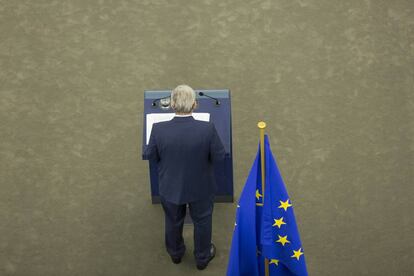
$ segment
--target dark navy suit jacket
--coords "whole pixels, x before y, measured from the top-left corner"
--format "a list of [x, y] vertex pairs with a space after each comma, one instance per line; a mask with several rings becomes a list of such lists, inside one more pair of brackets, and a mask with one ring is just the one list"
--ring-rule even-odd
[[177, 204], [181, 204], [206, 199], [214, 195], [216, 189], [214, 171], [213, 165], [222, 161], [225, 157], [225, 150], [213, 123], [209, 122], [195, 120], [192, 116], [187, 117], [175, 117], [170, 121], [157, 123], [153, 125], [149, 143], [144, 153], [145, 159], [149, 159], [156, 160], [158, 166], [159, 188], [160, 195], [167, 201]]

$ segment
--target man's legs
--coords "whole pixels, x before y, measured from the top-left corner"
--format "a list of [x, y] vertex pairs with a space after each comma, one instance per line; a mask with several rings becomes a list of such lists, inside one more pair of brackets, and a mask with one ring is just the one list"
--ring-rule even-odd
[[213, 203], [213, 198], [208, 199], [189, 203], [190, 214], [194, 224], [194, 253], [197, 264], [206, 264], [210, 261], [211, 254], [210, 250], [212, 245], [211, 241], [212, 233], [212, 221]]
[[181, 259], [185, 252], [185, 247], [183, 237], [182, 235], [183, 231], [183, 227], [186, 211], [186, 204], [181, 205], [177, 205], [166, 201], [161, 197], [161, 203], [163, 207], [165, 215], [165, 242], [167, 251], [173, 259]]

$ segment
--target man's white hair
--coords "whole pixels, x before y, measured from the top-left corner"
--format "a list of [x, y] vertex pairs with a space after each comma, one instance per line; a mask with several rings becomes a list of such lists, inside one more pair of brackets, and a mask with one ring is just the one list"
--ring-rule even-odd
[[194, 107], [195, 107], [195, 102], [196, 96], [195, 92], [190, 86], [186, 85], [179, 85], [172, 91], [171, 96], [171, 106], [177, 114], [178, 113], [190, 113], [192, 112]]

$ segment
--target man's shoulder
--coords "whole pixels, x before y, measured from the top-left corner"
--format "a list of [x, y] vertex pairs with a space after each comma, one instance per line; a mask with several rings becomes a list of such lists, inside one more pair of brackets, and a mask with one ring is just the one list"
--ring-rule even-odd
[[173, 120], [169, 120], [167, 121], [163, 121], [152, 124], [154, 125], [152, 126], [160, 129], [162, 129], [169, 126], [173, 126], [174, 124]]
[[172, 121], [163, 121], [161, 122], [157, 122], [153, 124], [153, 127], [157, 127], [161, 126], [166, 125]]
[[158, 122], [153, 124], [152, 127], [152, 132], [157, 133], [163, 133], [163, 130], [167, 128], [168, 128], [168, 121], [164, 121], [162, 122]]
[[200, 129], [202, 129], [206, 131], [211, 131], [213, 129], [214, 125], [212, 122], [208, 121], [194, 120], [194, 124]]
[[212, 122], [208, 121], [204, 121], [195, 119], [194, 122], [195, 122], [200, 125], [206, 127], [210, 127], [214, 124]]

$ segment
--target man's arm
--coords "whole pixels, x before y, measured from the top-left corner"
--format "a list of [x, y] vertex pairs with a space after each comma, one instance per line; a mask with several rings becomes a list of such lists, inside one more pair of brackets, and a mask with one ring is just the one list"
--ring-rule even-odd
[[210, 159], [213, 163], [214, 162], [220, 161], [224, 159], [226, 155], [224, 147], [213, 123], [212, 126], [212, 135], [210, 143]]
[[159, 161], [160, 157], [159, 156], [157, 145], [156, 136], [156, 124], [154, 124], [152, 128], [151, 134], [150, 138], [149, 143], [145, 149], [143, 155], [144, 158], [142, 159], [148, 160], [152, 160]]

